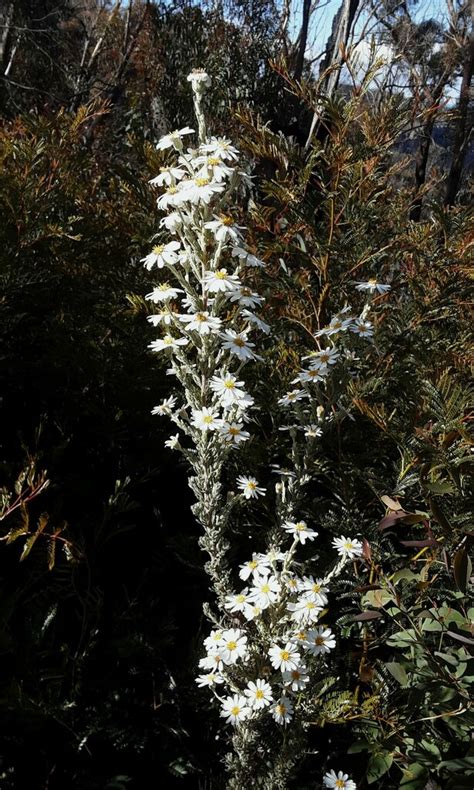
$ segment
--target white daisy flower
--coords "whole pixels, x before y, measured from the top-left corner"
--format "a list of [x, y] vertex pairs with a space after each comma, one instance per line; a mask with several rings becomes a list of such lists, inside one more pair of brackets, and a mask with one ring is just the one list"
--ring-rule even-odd
[[351, 331], [358, 335], [362, 337], [372, 337], [374, 333], [373, 326], [371, 322], [362, 320], [357, 318], [351, 326]]
[[211, 652], [199, 661], [199, 667], [206, 669], [210, 671], [219, 673], [224, 670], [224, 664], [222, 652], [221, 653], [217, 647], [216, 649]]
[[330, 336], [337, 333], [347, 331], [352, 323], [352, 318], [342, 319], [339, 314], [332, 318], [329, 325], [323, 329], [315, 333], [315, 337], [318, 337], [324, 335]]
[[239, 476], [236, 481], [237, 482], [237, 486], [243, 494], [246, 499], [257, 498], [260, 494], [260, 496], [264, 496], [266, 492], [266, 488], [259, 487], [258, 482], [255, 477]]
[[247, 321], [255, 326], [266, 334], [269, 334], [271, 329], [270, 325], [269, 325], [253, 313], [247, 309], [243, 309], [239, 312], [243, 319], [247, 320]]
[[202, 409], [197, 410], [193, 408], [192, 415], [191, 424], [203, 432], [212, 431], [216, 430], [221, 425], [221, 421], [217, 412], [204, 406]]
[[306, 639], [303, 643], [303, 648], [311, 655], [315, 656], [327, 653], [336, 646], [336, 640], [331, 630], [323, 626], [321, 626], [308, 630]]
[[229, 329], [219, 335], [225, 341], [222, 345], [223, 349], [230, 351], [230, 353], [236, 356], [243, 361], [256, 358], [255, 354], [252, 350], [255, 346], [255, 344], [248, 341], [248, 335], [244, 332], [239, 333]]
[[152, 411], [152, 415], [156, 415], [160, 416], [171, 415], [172, 411], [176, 405], [177, 401], [173, 395], [168, 398], [163, 400], [159, 405], [154, 407]]
[[233, 257], [238, 257], [242, 265], [250, 267], [259, 268], [264, 268], [266, 264], [261, 260], [241, 247], [239, 246], [234, 246], [231, 253]]
[[225, 268], [222, 268], [215, 271], [206, 271], [204, 280], [206, 289], [211, 293], [231, 292], [240, 285], [240, 280], [235, 274], [229, 274]]
[[225, 664], [233, 664], [240, 658], [245, 659], [247, 652], [247, 636], [239, 629], [230, 629], [223, 632], [223, 638], [222, 643], [219, 647], [218, 650], [222, 655], [223, 660]]
[[386, 293], [391, 290], [391, 286], [387, 284], [383, 284], [378, 282], [376, 278], [371, 278], [365, 282], [356, 282], [356, 290], [362, 292], [366, 291], [372, 293], [376, 292], [380, 294]]
[[154, 186], [161, 186], [164, 184], [168, 186], [174, 185], [178, 181], [185, 177], [186, 171], [178, 167], [171, 166], [160, 168], [160, 172], [159, 175], [150, 180], [149, 183]]
[[178, 433], [175, 435], [170, 436], [164, 443], [164, 446], [169, 449], [177, 449], [179, 446], [179, 435]]
[[198, 177], [180, 182], [181, 189], [180, 194], [182, 202], [190, 202], [193, 204], [203, 203], [207, 205], [215, 195], [222, 193], [225, 187], [223, 183], [212, 182], [209, 178], [203, 177]]
[[283, 696], [272, 706], [271, 711], [274, 719], [278, 724], [285, 725], [290, 722], [292, 717], [293, 711], [293, 706], [290, 700], [285, 696]]
[[265, 554], [259, 555], [263, 559], [269, 563], [274, 564], [278, 562], [283, 562], [286, 558], [286, 553], [282, 552], [278, 549], [272, 549]]
[[230, 302], [238, 302], [240, 306], [248, 308], [253, 308], [262, 304], [264, 300], [264, 298], [255, 293], [248, 287], [241, 285], [239, 287], [235, 287], [230, 294]]
[[246, 393], [242, 388], [244, 385], [244, 381], [238, 381], [232, 374], [228, 373], [226, 374], [212, 377], [210, 383], [210, 387], [217, 395], [224, 406], [227, 407], [234, 405], [238, 405], [243, 399]]
[[311, 353], [311, 354], [302, 358], [306, 360], [311, 360], [310, 367], [318, 367], [326, 369], [328, 366], [336, 364], [340, 356], [340, 351], [339, 353], [335, 347], [328, 347], [320, 351]]
[[313, 599], [304, 595], [295, 603], [291, 602], [287, 604], [287, 609], [292, 613], [291, 615], [292, 619], [299, 623], [312, 623], [317, 622], [319, 615], [322, 611], [322, 607], [316, 603]]
[[183, 314], [179, 316], [179, 321], [188, 325], [185, 327], [189, 331], [196, 331], [201, 335], [207, 335], [211, 333], [217, 333], [221, 324], [221, 319], [210, 315], [208, 311], [200, 311], [193, 314]]
[[293, 574], [286, 576], [285, 574], [284, 583], [286, 586], [290, 591], [290, 592], [294, 593], [298, 591], [298, 586], [299, 582], [297, 577]]
[[166, 265], [172, 265], [176, 263], [178, 259], [176, 251], [180, 249], [180, 243], [176, 241], [172, 241], [164, 245], [158, 245], [154, 246], [151, 253], [141, 260], [147, 270], [151, 270], [156, 265], [159, 269]]
[[326, 773], [323, 779], [323, 783], [326, 788], [330, 788], [333, 790], [356, 790], [356, 783], [349, 778], [348, 774], [339, 771], [337, 775], [333, 769], [330, 772]]
[[316, 580], [311, 576], [304, 576], [298, 583], [298, 590], [305, 593], [306, 597], [311, 599], [321, 606], [325, 606], [328, 602], [327, 593], [329, 589], [322, 585], [322, 580]]
[[195, 681], [199, 687], [211, 687], [224, 682], [224, 678], [220, 674], [213, 672], [209, 672], [211, 673], [204, 674], [197, 677]]
[[243, 695], [236, 694], [226, 698], [223, 703], [220, 715], [226, 718], [227, 723], [231, 723], [235, 726], [246, 719], [251, 715], [251, 710], [248, 704], [247, 698]]
[[271, 574], [271, 564], [266, 555], [254, 553], [251, 560], [240, 566], [239, 576], [244, 582], [251, 577], [249, 576], [263, 576]]
[[205, 223], [203, 227], [212, 232], [216, 241], [224, 242], [230, 239], [234, 241], [238, 240], [241, 236], [240, 231], [243, 227], [235, 225], [232, 217], [224, 215], [220, 215], [213, 220]]
[[248, 600], [248, 588], [245, 588], [239, 593], [226, 596], [226, 601], [224, 605], [231, 613], [240, 612], [244, 612], [249, 605]]
[[217, 182], [222, 182], [231, 176], [234, 170], [225, 164], [218, 156], [214, 155], [215, 156], [201, 156], [196, 158], [192, 164], [201, 165], [201, 169], [197, 172], [197, 177], [201, 177], [210, 178]]
[[175, 234], [183, 225], [188, 224], [190, 220], [187, 216], [176, 211], [175, 211], [160, 220], [160, 227], [166, 227], [167, 230], [173, 234]]
[[250, 433], [243, 429], [243, 423], [229, 422], [222, 420], [220, 425], [218, 427], [219, 434], [229, 443], [237, 444], [246, 441], [250, 438]]
[[157, 150], [163, 150], [172, 147], [179, 151], [182, 151], [183, 145], [181, 137], [194, 133], [194, 129], [186, 126], [179, 130], [175, 130], [168, 134], [163, 136], [156, 145]]
[[177, 298], [179, 293], [183, 293], [183, 289], [178, 288], [171, 286], [166, 282], [155, 287], [152, 292], [151, 292], [145, 296], [145, 299], [149, 300], [155, 303], [164, 302], [173, 299]]
[[269, 575], [260, 576], [256, 574], [253, 578], [253, 585], [251, 588], [248, 600], [263, 610], [278, 600], [280, 594], [281, 586], [275, 576]]
[[155, 352], [168, 349], [172, 349], [180, 347], [188, 344], [188, 339], [183, 337], [179, 338], [175, 338], [169, 334], [166, 334], [162, 339], [158, 339], [148, 344], [148, 348]]
[[244, 693], [247, 698], [248, 704], [252, 710], [261, 710], [270, 705], [273, 700], [273, 695], [271, 686], [264, 679], [257, 679], [254, 681], [249, 681], [248, 685], [244, 692]]
[[307, 539], [309, 540], [313, 540], [317, 537], [318, 533], [308, 528], [305, 521], [302, 520], [297, 522], [292, 522], [288, 521], [283, 524], [282, 528], [289, 533], [293, 535], [304, 545]]
[[210, 142], [201, 145], [201, 150], [206, 153], [210, 154], [212, 156], [216, 156], [224, 160], [238, 160], [239, 151], [233, 146], [229, 140], [223, 138], [211, 137]]
[[172, 185], [160, 196], [157, 201], [157, 205], [158, 209], [162, 210], [166, 210], [170, 207], [175, 207], [181, 205], [182, 201], [182, 190], [176, 186]]
[[275, 645], [271, 647], [268, 653], [271, 663], [276, 670], [287, 671], [291, 671], [298, 668], [301, 662], [300, 659], [300, 655], [295, 646], [292, 642], [287, 642], [285, 647]]
[[307, 630], [300, 627], [298, 631], [293, 635], [292, 640], [296, 645], [298, 647], [304, 647], [307, 640], [308, 634]]
[[160, 313], [154, 314], [147, 317], [147, 319], [154, 327], [158, 327], [160, 324], [164, 324], [168, 326], [172, 324], [174, 319], [177, 319], [178, 313], [170, 308], [171, 307], [166, 306]]
[[204, 639], [204, 645], [208, 652], [212, 652], [216, 649], [222, 644], [223, 640], [223, 631], [218, 629], [214, 629], [210, 632], [209, 636]]
[[303, 390], [292, 390], [278, 400], [278, 404], [284, 406], [288, 406], [292, 404], [308, 397], [308, 393]]
[[310, 425], [305, 426], [304, 433], [305, 437], [310, 438], [316, 438], [321, 436], [322, 434], [322, 430], [318, 426], [314, 424], [310, 424]]
[[295, 380], [292, 381], [292, 383], [315, 383], [319, 382], [324, 381], [327, 375], [327, 369], [322, 366], [312, 367], [308, 369], [302, 369]]
[[303, 690], [308, 683], [310, 679], [309, 675], [307, 673], [307, 668], [303, 663], [298, 668], [282, 672], [282, 678], [283, 682], [291, 691], [296, 692]]
[[348, 559], [353, 559], [362, 555], [363, 547], [361, 542], [356, 539], [352, 539], [343, 536], [333, 539], [332, 545], [337, 551], [339, 555]]

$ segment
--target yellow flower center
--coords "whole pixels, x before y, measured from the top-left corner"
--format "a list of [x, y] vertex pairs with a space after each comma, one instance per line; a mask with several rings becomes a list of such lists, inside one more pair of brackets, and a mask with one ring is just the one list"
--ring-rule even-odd
[[221, 224], [225, 225], [226, 226], [231, 226], [233, 223], [233, 219], [231, 216], [225, 215], [220, 215], [219, 217]]
[[169, 283], [163, 283], [158, 286], [158, 290], [163, 292], [167, 291], [170, 287]]
[[207, 178], [197, 178], [193, 181], [195, 181], [195, 183], [198, 187], [202, 187], [207, 186], [210, 182], [211, 181]]
[[352, 550], [353, 548], [353, 544], [351, 542], [347, 542], [344, 544], [344, 548], [347, 550]]
[[261, 592], [265, 594], [269, 593], [270, 591], [270, 586], [267, 584], [263, 584], [261, 588]]
[[256, 699], [263, 699], [264, 697], [264, 693], [261, 689], [257, 689], [255, 696]]
[[157, 245], [153, 247], [152, 252], [157, 255], [159, 255], [163, 252], [164, 248], [164, 245]]
[[215, 277], [219, 279], [226, 279], [227, 275], [227, 270], [225, 269], [220, 269], [215, 272]]
[[214, 419], [213, 416], [209, 415], [205, 415], [203, 418], [203, 422], [206, 424], [212, 424]]
[[375, 278], [370, 278], [368, 281], [369, 284], [375, 286], [377, 283], [377, 279]]
[[207, 164], [212, 167], [213, 167], [217, 166], [221, 164], [221, 160], [217, 157], [209, 157], [207, 160]]
[[234, 641], [230, 641], [228, 642], [227, 643], [227, 649], [232, 651], [233, 649], [234, 651], [237, 647], [237, 643]]
[[235, 385], [233, 381], [231, 380], [226, 380], [224, 383], [225, 388], [229, 389], [230, 390], [235, 388]]
[[280, 653], [281, 660], [286, 661], [288, 661], [290, 657], [290, 653], [288, 651], [284, 650]]
[[177, 187], [173, 186], [172, 186], [168, 188], [167, 193], [171, 195], [173, 195], [177, 193], [178, 191]]
[[316, 609], [316, 604], [314, 602], [310, 601], [309, 600], [306, 604], [305, 608], [308, 610], [313, 610], [315, 607]]
[[197, 313], [195, 317], [196, 321], [202, 322], [206, 322], [208, 320], [206, 315], [202, 313]]
[[253, 570], [254, 569], [258, 566], [258, 562], [253, 560], [248, 563], [248, 567]]
[[163, 342], [168, 345], [171, 345], [173, 342], [173, 337], [169, 336], [171, 335], [167, 335], [163, 338]]
[[247, 486], [250, 490], [255, 490], [256, 488], [256, 484], [252, 481], [248, 481]]
[[342, 790], [344, 790], [345, 784], [344, 780], [340, 779], [337, 779], [335, 783], [335, 787], [338, 788], [342, 788]]
[[246, 599], [246, 596], [242, 594], [239, 594], [237, 597], [237, 602], [240, 603], [244, 603]]
[[298, 522], [296, 525], [296, 530], [300, 532], [305, 530], [306, 528], [306, 524], [303, 522]]
[[240, 712], [240, 707], [238, 706], [233, 706], [231, 710], [231, 714], [234, 716], [238, 716]]
[[276, 710], [279, 715], [284, 716], [286, 711], [285, 706], [280, 704], [276, 706]]
[[302, 631], [296, 634], [296, 638], [300, 640], [306, 640], [307, 636], [306, 632]]

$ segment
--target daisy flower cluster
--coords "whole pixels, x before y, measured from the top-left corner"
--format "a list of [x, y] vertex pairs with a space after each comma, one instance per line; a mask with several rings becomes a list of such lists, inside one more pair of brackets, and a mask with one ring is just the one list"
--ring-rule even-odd
[[[167, 448], [182, 451], [196, 474], [189, 481], [197, 500], [193, 511], [203, 526], [205, 534], [200, 543], [210, 556], [207, 568], [220, 598], [225, 594], [226, 576], [223, 559], [226, 547], [222, 534], [225, 517], [221, 505], [222, 490], [219, 480], [223, 464], [230, 452], [250, 439], [255, 401], [247, 391], [243, 373], [246, 366], [262, 359], [257, 352], [258, 336], [270, 333], [270, 328], [257, 313], [264, 300], [249, 283], [249, 273], [265, 266], [264, 262], [245, 246], [244, 228], [239, 222], [231, 202], [248, 186], [250, 178], [239, 162], [239, 152], [229, 140], [207, 135], [202, 103], [211, 78], [205, 72], [196, 70], [188, 78], [193, 90], [198, 133], [188, 125], [163, 136], [156, 145], [163, 157], [163, 166], [150, 183], [157, 192], [157, 207], [163, 214], [155, 245], [141, 261], [147, 270], [158, 275], [158, 280], [146, 297], [155, 310], [147, 318], [161, 335], [149, 343], [149, 349], [166, 357], [170, 363], [167, 373], [180, 381], [183, 399], [180, 403], [174, 394], [153, 408], [152, 414], [169, 417], [180, 430], [165, 442]], [[241, 496], [247, 500], [263, 495], [264, 490], [253, 477], [240, 476], [237, 483]]]
[[[254, 290], [252, 272], [265, 266], [255, 253], [245, 246], [244, 230], [231, 203], [247, 186], [250, 178], [239, 161], [239, 152], [229, 140], [208, 136], [202, 105], [211, 78], [203, 71], [194, 71], [188, 78], [193, 90], [198, 132], [187, 125], [162, 137], [157, 146], [163, 157], [163, 167], [150, 183], [157, 192], [157, 206], [163, 213], [153, 249], [141, 260], [146, 270], [159, 277], [146, 297], [155, 310], [147, 319], [161, 334], [149, 344], [150, 351], [168, 359], [167, 373], [180, 383], [181, 396], [172, 394], [153, 408], [152, 414], [171, 419], [178, 430], [165, 443], [168, 448], [182, 452], [193, 470], [189, 482], [197, 500], [192, 510], [204, 529], [199, 544], [209, 557], [206, 567], [215, 595], [215, 610], [205, 609], [215, 628], [206, 636], [197, 684], [217, 698], [223, 719], [234, 728], [235, 744], [246, 726], [267, 716], [283, 728], [306, 715], [313, 688], [324, 672], [327, 655], [336, 647], [336, 637], [327, 623], [330, 582], [351, 562], [362, 556], [362, 544], [356, 538], [341, 536], [332, 541], [337, 557], [330, 572], [317, 574], [296, 556], [315, 554], [319, 532], [304, 514], [301, 492], [311, 476], [308, 465], [293, 453], [290, 470], [276, 466], [276, 517], [265, 552], [255, 553], [239, 567], [237, 586], [227, 562], [229, 515], [234, 503], [265, 498], [267, 491], [252, 474], [239, 474], [235, 480], [236, 493], [222, 490], [222, 471], [231, 451], [249, 441], [257, 407], [246, 387], [245, 372], [248, 363], [262, 362], [257, 341], [271, 331], [258, 312], [265, 299]], [[329, 377], [353, 354], [344, 337], [371, 339], [373, 332], [367, 305], [358, 317], [345, 306], [315, 337], [317, 349], [301, 361], [308, 361], [292, 383], [294, 388], [278, 400], [283, 412], [294, 419], [288, 430], [310, 448], [316, 444], [330, 418], [328, 404], [320, 395]]]
[[[325, 385], [329, 377], [338, 372], [339, 365], [355, 360], [356, 355], [347, 339], [351, 337], [360, 338], [370, 341], [374, 333], [373, 323], [367, 319], [371, 307], [367, 303], [359, 316], [352, 314], [351, 308], [347, 305], [332, 317], [328, 325], [317, 331], [313, 336], [319, 348], [301, 359], [308, 364], [302, 367], [293, 381], [293, 388], [280, 398], [278, 402], [281, 407], [297, 407], [300, 418], [302, 414], [301, 409], [307, 401], [314, 404], [319, 401], [314, 398], [315, 390], [312, 385]], [[303, 420], [301, 426], [307, 438], [316, 439], [322, 434], [320, 424], [325, 410], [321, 405], [314, 415], [314, 409], [310, 412], [311, 420]]]
[[[240, 167], [238, 150], [227, 140], [213, 137], [201, 139], [196, 148], [186, 146], [195, 130], [187, 126], [163, 136], [156, 147], [167, 155], [167, 162], [150, 182], [162, 192], [157, 201], [158, 208], [166, 213], [160, 223], [160, 241], [142, 261], [147, 270], [165, 270], [169, 278], [158, 283], [145, 297], [159, 309], [148, 317], [151, 324], [162, 330], [162, 335], [148, 345], [151, 351], [167, 353], [173, 361], [168, 373], [176, 375], [184, 386], [187, 410], [173, 411], [174, 403], [164, 402], [152, 410], [154, 414], [171, 416], [180, 428], [196, 442], [201, 434], [208, 443], [216, 440], [234, 447], [248, 440], [251, 434], [246, 428], [254, 402], [240, 376], [244, 364], [262, 359], [256, 352], [255, 334], [269, 331], [269, 326], [254, 312], [265, 300], [244, 282], [247, 269], [265, 266], [263, 262], [245, 248], [242, 228], [229, 210], [229, 203], [233, 195], [249, 178]], [[200, 98], [211, 79], [203, 72], [192, 72], [189, 81]], [[203, 118], [198, 116], [200, 130], [204, 127]]]
[[[299, 545], [316, 539], [318, 534], [304, 520], [283, 522], [280, 529], [282, 542], [290, 539], [291, 543], [284, 552], [279, 547], [266, 553], [254, 553], [251, 559], [239, 567], [239, 578], [245, 584], [239, 592], [227, 595], [224, 606], [239, 628], [213, 630], [204, 641], [205, 655], [199, 666], [207, 671], [195, 680], [201, 688], [207, 685], [220, 703], [222, 717], [235, 726], [270, 715], [278, 725], [287, 726], [305, 703], [304, 695], [321, 673], [318, 664], [336, 645], [334, 633], [323, 622], [328, 603], [328, 582], [335, 571], [322, 580], [309, 575], [298, 575], [293, 568], [293, 559]], [[362, 555], [362, 546], [359, 541], [341, 537], [332, 542], [340, 557], [337, 567], [338, 574], [347, 561]]]

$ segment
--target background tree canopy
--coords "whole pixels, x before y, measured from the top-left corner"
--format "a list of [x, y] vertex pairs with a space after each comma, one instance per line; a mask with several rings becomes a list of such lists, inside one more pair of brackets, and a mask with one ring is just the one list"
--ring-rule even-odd
[[[293, 787], [312, 788], [321, 782], [322, 761], [337, 752], [361, 788], [472, 788], [474, 769], [467, 711], [472, 690], [472, 610], [468, 610], [469, 558], [469, 288], [472, 224], [469, 196], [473, 115], [469, 101], [474, 49], [469, 3], [425, 4], [345, 0], [322, 8], [312, 2], [137, 2], [14, 0], [0, 10], [0, 256], [2, 360], [1, 445], [3, 513], [0, 550], [0, 781], [2, 789], [140, 790], [154, 777], [166, 787], [221, 788], [225, 737], [217, 716], [194, 687], [208, 590], [184, 469], [163, 446], [170, 427], [149, 412], [171, 390], [165, 364], [145, 351], [152, 338], [144, 295], [148, 287], [141, 262], [161, 218], [148, 183], [162, 163], [154, 144], [163, 132], [189, 123], [193, 103], [186, 77], [192, 67], [203, 66], [213, 77], [208, 114], [213, 133], [230, 136], [251, 161], [255, 177], [250, 199], [240, 206], [251, 239], [268, 266], [258, 285], [278, 339], [265, 352], [273, 367], [273, 379], [255, 383], [269, 398], [295, 375], [295, 349], [353, 294], [353, 280], [375, 276], [392, 280], [392, 297], [380, 307], [377, 331], [378, 358], [345, 396], [358, 415], [325, 438], [313, 498], [319, 522], [330, 532], [356, 520], [377, 555], [372, 591], [353, 586], [339, 590], [340, 687], [325, 703], [310, 735], [313, 750], [300, 765]], [[404, 615], [379, 617], [396, 601]], [[277, 448], [256, 450], [265, 465]]]

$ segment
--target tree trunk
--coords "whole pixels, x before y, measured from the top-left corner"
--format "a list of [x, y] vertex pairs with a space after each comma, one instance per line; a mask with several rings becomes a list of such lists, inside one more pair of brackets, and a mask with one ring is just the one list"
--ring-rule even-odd
[[[332, 31], [327, 43], [325, 56], [320, 67], [320, 74], [324, 74], [327, 70], [331, 69], [321, 83], [321, 91], [328, 100], [333, 97], [339, 83], [342, 62], [341, 53], [341, 45], [345, 48], [348, 43], [355, 17], [361, 0], [343, 0], [341, 5], [333, 20]], [[317, 127], [323, 112], [323, 105], [315, 111], [305, 148], [309, 147], [311, 139]]]
[[442, 97], [449, 76], [445, 74], [440, 79], [433, 93], [433, 104], [429, 111], [429, 115], [423, 127], [420, 138], [419, 145], [415, 161], [415, 178], [414, 197], [410, 209], [409, 218], [416, 222], [420, 221], [422, 208], [422, 199], [421, 190], [425, 183], [427, 167], [432, 139], [432, 134], [438, 110], [437, 106]]
[[466, 53], [460, 90], [458, 109], [458, 120], [453, 143], [452, 160], [450, 170], [447, 178], [446, 191], [444, 205], [448, 207], [453, 205], [460, 187], [464, 160], [474, 123], [473, 115], [469, 116], [469, 106], [470, 90], [473, 72], [474, 58], [474, 39], [472, 35], [466, 46]]
[[304, 66], [304, 57], [306, 48], [311, 7], [311, 0], [304, 0], [303, 5], [301, 30], [298, 38], [294, 72], [294, 79], [297, 80], [301, 79]]

